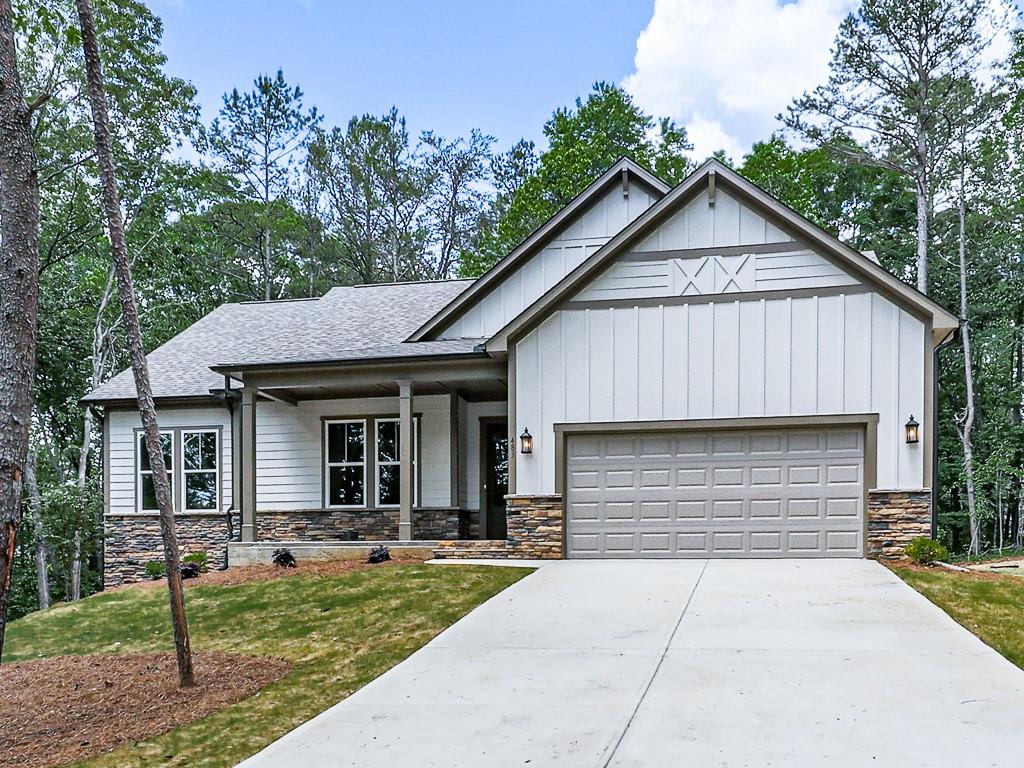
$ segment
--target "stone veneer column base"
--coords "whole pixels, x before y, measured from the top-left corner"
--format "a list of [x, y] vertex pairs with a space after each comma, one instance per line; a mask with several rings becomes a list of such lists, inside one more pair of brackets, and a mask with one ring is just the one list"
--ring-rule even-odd
[[[146, 579], [145, 566], [149, 561], [165, 561], [159, 518], [156, 513], [128, 513], [124, 514], [109, 514], [104, 517], [104, 586], [108, 588]], [[219, 568], [226, 562], [226, 547], [229, 536], [226, 515], [222, 513], [180, 513], [175, 516], [175, 525], [181, 557], [200, 551], [207, 553], [209, 568]]]
[[912, 490], [870, 490], [868, 494], [867, 525], [868, 529], [865, 550], [866, 557], [878, 559], [898, 559], [903, 557], [903, 548], [915, 538], [931, 537], [931, 489]]
[[506, 495], [507, 538], [503, 540], [477, 540], [440, 542], [434, 556], [443, 559], [499, 558], [534, 559], [560, 559], [564, 557], [564, 528], [562, 496], [558, 494], [545, 495]]

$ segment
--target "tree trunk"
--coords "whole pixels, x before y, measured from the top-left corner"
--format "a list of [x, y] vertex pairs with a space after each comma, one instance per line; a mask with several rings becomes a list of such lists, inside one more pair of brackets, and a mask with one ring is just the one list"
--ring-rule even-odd
[[958, 209], [958, 230], [960, 310], [962, 322], [961, 336], [965, 370], [966, 405], [962, 424], [959, 429], [962, 446], [970, 532], [969, 554], [976, 555], [980, 554], [980, 522], [977, 515], [975, 490], [973, 472], [973, 448], [972, 433], [975, 416], [975, 404], [974, 383], [970, 336], [970, 324], [968, 319], [966, 243], [966, 203], [962, 176]]
[[81, 528], [76, 528], [74, 533], [73, 548], [73, 554], [71, 568], [71, 581], [70, 600], [76, 601], [81, 599], [81, 559], [82, 537]]
[[95, 139], [108, 231], [137, 394], [138, 404], [152, 471], [164, 549], [173, 633], [176, 650], [180, 686], [185, 687], [194, 686], [194, 676], [171, 494], [164, 459], [135, 300], [131, 266], [128, 256], [120, 207], [109, 131], [107, 105], [92, 4], [92, 0], [76, 0], [81, 29], [89, 97], [93, 118]]
[[917, 253], [916, 257], [917, 287], [920, 292], [927, 295], [928, 291], [928, 247], [929, 207], [928, 183], [925, 169], [919, 169], [916, 184], [916, 221]]
[[2, 656], [9, 604], [11, 578], [16, 538], [22, 515], [22, 485], [28, 451], [37, 332], [38, 288], [39, 203], [37, 169], [31, 137], [31, 106], [26, 104], [17, 65], [17, 48], [10, 0], [0, 0], [0, 287], [0, 452], [0, 658]]
[[25, 479], [27, 490], [29, 508], [32, 514], [35, 551], [38, 603], [40, 611], [50, 607], [50, 591], [48, 575], [47, 555], [43, 527], [41, 501], [35, 470], [36, 460], [34, 454], [30, 454], [26, 466]]
[[271, 244], [271, 232], [269, 226], [265, 226], [263, 230], [263, 250], [264, 272], [264, 300], [269, 302], [272, 298], [272, 273]]

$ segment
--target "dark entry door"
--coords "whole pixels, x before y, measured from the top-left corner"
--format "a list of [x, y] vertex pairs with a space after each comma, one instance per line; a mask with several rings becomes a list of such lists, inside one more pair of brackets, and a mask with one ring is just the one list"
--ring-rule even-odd
[[491, 539], [503, 539], [507, 537], [505, 499], [508, 489], [508, 429], [507, 422], [496, 422], [486, 422], [482, 425], [484, 473], [484, 482], [482, 500], [482, 514], [486, 515], [486, 538]]

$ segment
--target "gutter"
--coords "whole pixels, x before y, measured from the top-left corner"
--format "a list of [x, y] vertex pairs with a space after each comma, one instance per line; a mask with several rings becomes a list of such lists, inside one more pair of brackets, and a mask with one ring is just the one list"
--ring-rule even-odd
[[[227, 544], [234, 540], [234, 530], [233, 519], [237, 511], [235, 502], [236, 498], [237, 476], [234, 459], [236, 452], [241, 450], [241, 435], [236, 433], [234, 413], [235, 413], [235, 403], [241, 400], [241, 391], [231, 387], [231, 377], [224, 375], [224, 388], [220, 390], [211, 390], [211, 394], [228, 409], [232, 442], [231, 469], [232, 479], [232, 504], [225, 512], [227, 531]], [[225, 546], [224, 561], [221, 570], [226, 570], [228, 566], [228, 547]]]
[[948, 333], [946, 337], [933, 349], [932, 416], [930, 428], [932, 432], [933, 446], [932, 452], [931, 515], [931, 538], [936, 539], [938, 532], [938, 517], [939, 483], [938, 466], [939, 442], [938, 417], [940, 362], [939, 353], [959, 340], [960, 334], [960, 325]]
[[227, 375], [234, 372], [263, 371], [333, 368], [340, 367], [366, 367], [370, 368], [392, 364], [422, 364], [451, 361], [489, 359], [490, 356], [477, 345], [472, 351], [439, 353], [420, 355], [398, 355], [379, 357], [348, 358], [337, 360], [320, 360], [231, 364], [221, 364], [210, 366], [210, 370]]

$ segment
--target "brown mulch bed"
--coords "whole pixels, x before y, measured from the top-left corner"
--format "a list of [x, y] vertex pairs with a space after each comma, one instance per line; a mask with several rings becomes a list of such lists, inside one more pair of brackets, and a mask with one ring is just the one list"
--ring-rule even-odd
[[205, 716], [255, 694], [266, 685], [285, 676], [292, 664], [279, 658], [257, 657], [221, 652], [195, 652], [196, 687], [188, 689], [178, 688], [175, 655], [165, 653], [65, 656], [4, 665], [0, 674], [0, 765], [39, 768], [61, 765], [107, 752], [123, 744], [150, 738]]
[[[396, 564], [409, 564], [422, 563], [432, 555], [392, 554], [392, 560], [376, 565], [370, 564], [361, 559], [341, 559], [321, 561], [300, 561], [295, 568], [283, 568], [273, 565], [237, 566], [222, 571], [211, 570], [194, 579], [188, 579], [183, 582], [186, 587], [209, 585], [234, 585], [294, 576], [336, 576], [351, 572], [390, 566]], [[147, 581], [119, 586], [112, 589], [129, 589], [146, 588], [167, 585], [163, 578], [155, 581]]]

